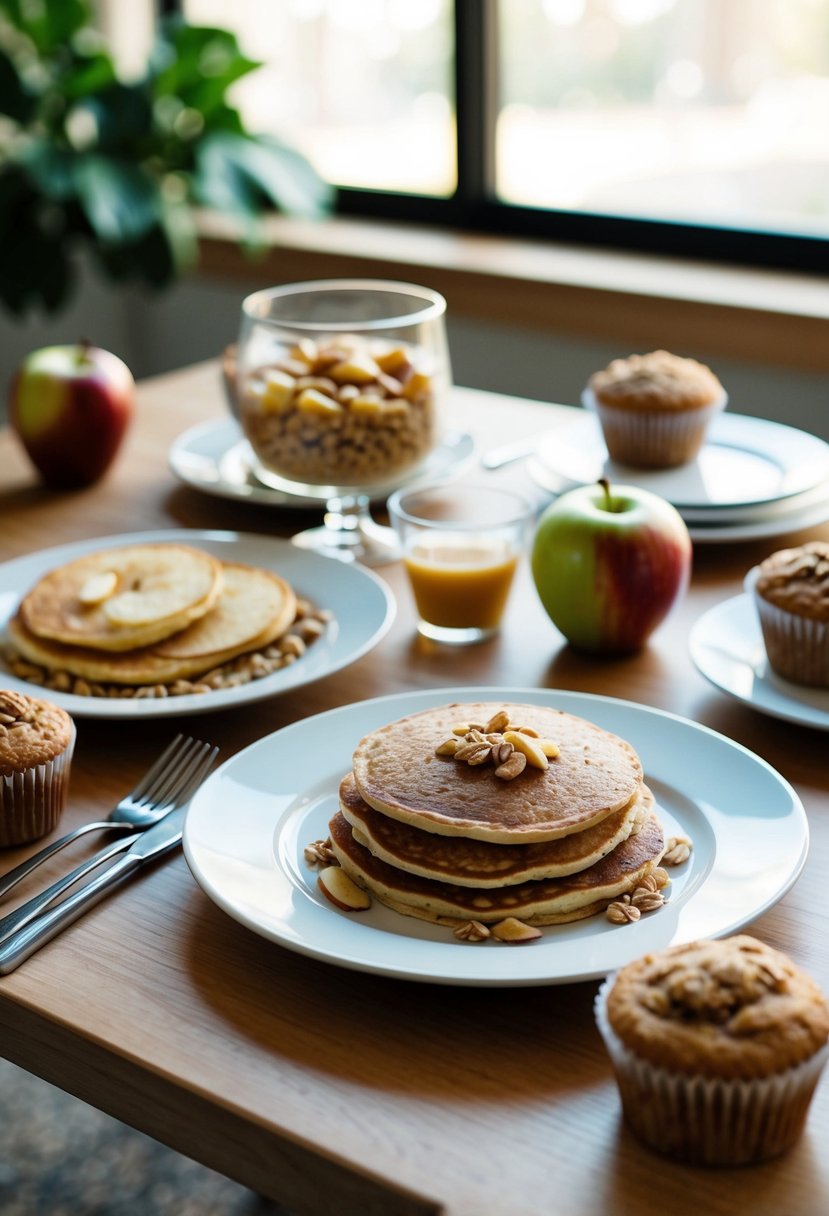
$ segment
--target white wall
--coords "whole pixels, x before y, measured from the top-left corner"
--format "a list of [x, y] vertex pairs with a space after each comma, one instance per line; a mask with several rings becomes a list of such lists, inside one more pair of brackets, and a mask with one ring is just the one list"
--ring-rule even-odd
[[[225, 344], [235, 340], [240, 304], [247, 288], [203, 279], [188, 280], [157, 296], [133, 288], [116, 291], [87, 276], [76, 303], [60, 320], [16, 322], [0, 316], [0, 383], [5, 385], [18, 361], [27, 350], [48, 343], [86, 338], [123, 356], [138, 378], [217, 356]], [[450, 316], [449, 335], [455, 381], [461, 384], [544, 400], [575, 404], [589, 374], [616, 356], [631, 353], [625, 345], [562, 335], [556, 337]], [[703, 351], [683, 351], [710, 363], [730, 392], [730, 408], [738, 412], [783, 421], [829, 438], [829, 380], [828, 376], [710, 357]]]

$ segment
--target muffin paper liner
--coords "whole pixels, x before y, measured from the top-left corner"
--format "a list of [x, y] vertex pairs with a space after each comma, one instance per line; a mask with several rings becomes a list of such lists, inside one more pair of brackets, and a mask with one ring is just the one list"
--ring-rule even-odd
[[595, 407], [610, 456], [616, 462], [639, 467], [667, 468], [686, 463], [696, 456], [703, 445], [708, 428], [713, 418], [725, 408], [728, 397], [724, 396], [709, 405], [694, 409], [664, 412], [626, 409], [605, 405], [594, 397]]
[[801, 1134], [816, 1084], [829, 1056], [829, 1043], [804, 1063], [763, 1079], [738, 1080], [688, 1076], [644, 1061], [624, 1045], [608, 1022], [606, 1006], [613, 976], [603, 983], [595, 1000], [595, 1020], [607, 1049], [618, 1084], [624, 1115], [633, 1132], [647, 1145], [665, 1155], [688, 1163], [715, 1166], [739, 1166], [768, 1160], [788, 1150]]
[[753, 596], [759, 619], [768, 661], [773, 670], [781, 677], [795, 683], [829, 689], [829, 622], [811, 619], [783, 609], [758, 595], [755, 588], [758, 567], [754, 567], [747, 575], [744, 582], [745, 589]]
[[65, 750], [53, 760], [7, 776], [0, 777], [0, 847], [11, 847], [35, 840], [51, 832], [58, 823], [66, 802], [69, 774], [76, 736], [76, 730], [73, 722], [70, 741]]

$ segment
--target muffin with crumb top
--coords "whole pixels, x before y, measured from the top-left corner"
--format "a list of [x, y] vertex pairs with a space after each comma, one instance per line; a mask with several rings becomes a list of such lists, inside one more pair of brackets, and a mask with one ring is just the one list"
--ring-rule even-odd
[[657, 469], [675, 467], [691, 461], [701, 449], [711, 422], [727, 403], [727, 396], [720, 381], [710, 368], [696, 360], [659, 350], [613, 360], [606, 368], [590, 376], [585, 401], [596, 410], [610, 457], [616, 462], [636, 467]]
[[37, 839], [52, 831], [57, 824], [64, 808], [76, 735], [75, 725], [69, 714], [57, 705], [10, 690], [0, 690], [0, 847], [14, 847]]
[[758, 615], [769, 665], [779, 676], [796, 683], [819, 688], [829, 688], [829, 542], [811, 541], [797, 547], [779, 550], [751, 570], [746, 577], [745, 586], [753, 598]]
[[625, 1118], [636, 1135], [653, 1149], [676, 1159], [706, 1165], [736, 1166], [768, 1160], [790, 1149], [802, 1131], [815, 1087], [829, 1052], [829, 1006], [818, 985], [782, 953], [746, 934], [727, 939], [683, 944], [635, 960], [605, 982], [596, 1000], [596, 1016], [618, 1083]]

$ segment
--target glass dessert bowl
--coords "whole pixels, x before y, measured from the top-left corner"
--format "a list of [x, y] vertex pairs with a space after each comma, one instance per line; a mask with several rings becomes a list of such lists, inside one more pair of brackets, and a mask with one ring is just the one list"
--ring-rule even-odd
[[[299, 535], [299, 543], [353, 557], [372, 527], [367, 500], [383, 497], [418, 474], [442, 440], [451, 376], [445, 329], [445, 300], [431, 289], [391, 281], [343, 279], [293, 283], [257, 292], [244, 299], [229, 396], [232, 410], [252, 451], [256, 477], [270, 487], [327, 504], [326, 528]], [[391, 532], [374, 541], [392, 546]]]

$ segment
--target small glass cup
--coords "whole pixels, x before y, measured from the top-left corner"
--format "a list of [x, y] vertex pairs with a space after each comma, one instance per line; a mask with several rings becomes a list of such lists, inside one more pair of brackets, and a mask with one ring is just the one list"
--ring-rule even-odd
[[405, 564], [419, 616], [418, 631], [424, 636], [438, 642], [459, 645], [477, 643], [494, 635], [499, 629], [520, 554], [524, 548], [534, 507], [517, 492], [503, 488], [462, 484], [400, 489], [387, 501], [390, 519], [400, 541]]

